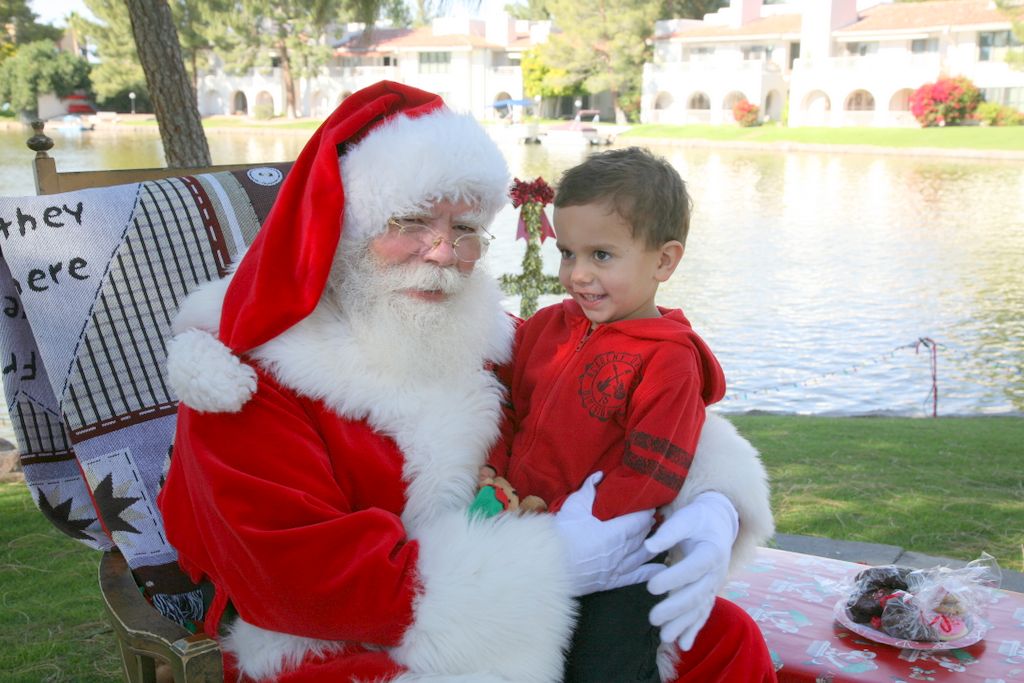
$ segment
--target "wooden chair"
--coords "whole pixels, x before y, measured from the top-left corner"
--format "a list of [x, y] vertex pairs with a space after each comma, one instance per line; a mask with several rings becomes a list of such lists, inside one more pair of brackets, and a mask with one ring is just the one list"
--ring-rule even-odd
[[194, 634], [160, 615], [143, 597], [127, 563], [118, 551], [103, 553], [99, 567], [99, 582], [104, 605], [115, 634], [126, 680], [130, 683], [155, 683], [165, 677], [157, 674], [158, 666], [162, 663], [165, 672], [169, 671], [177, 683], [221, 683], [223, 679], [221, 652], [217, 641], [202, 633]]

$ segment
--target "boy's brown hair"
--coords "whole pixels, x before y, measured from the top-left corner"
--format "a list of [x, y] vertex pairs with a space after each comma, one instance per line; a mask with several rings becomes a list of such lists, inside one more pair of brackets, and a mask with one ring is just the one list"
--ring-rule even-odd
[[553, 206], [557, 208], [598, 203], [606, 203], [631, 225], [633, 238], [644, 241], [648, 248], [658, 248], [668, 241], [677, 240], [685, 246], [692, 208], [692, 200], [687, 192], [685, 183], [667, 160], [638, 146], [607, 151], [589, 156], [585, 161], [565, 172], [558, 183]]

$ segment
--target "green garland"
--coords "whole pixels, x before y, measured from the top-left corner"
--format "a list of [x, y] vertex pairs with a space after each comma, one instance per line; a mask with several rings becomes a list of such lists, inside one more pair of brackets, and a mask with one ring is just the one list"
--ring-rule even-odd
[[529, 185], [516, 179], [517, 186], [513, 191], [513, 204], [517, 204], [517, 199], [524, 194], [529, 195], [523, 197], [520, 221], [525, 228], [525, 238], [527, 246], [522, 263], [522, 272], [518, 274], [503, 274], [500, 279], [501, 288], [508, 294], [521, 296], [519, 317], [525, 319], [536, 313], [538, 297], [542, 295], [563, 293], [564, 291], [557, 277], [544, 274], [540, 250], [542, 241], [542, 228], [545, 195], [538, 192], [530, 193], [521, 191], [542, 184], [550, 192], [542, 178], [538, 179]]

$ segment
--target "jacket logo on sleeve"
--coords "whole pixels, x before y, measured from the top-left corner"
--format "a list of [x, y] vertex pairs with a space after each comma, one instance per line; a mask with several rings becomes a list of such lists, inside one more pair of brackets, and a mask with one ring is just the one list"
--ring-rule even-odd
[[636, 383], [639, 379], [642, 361], [641, 355], [621, 352], [606, 352], [595, 357], [593, 361], [587, 365], [580, 377], [580, 387], [579, 392], [583, 406], [591, 416], [603, 421], [607, 420], [624, 406]]

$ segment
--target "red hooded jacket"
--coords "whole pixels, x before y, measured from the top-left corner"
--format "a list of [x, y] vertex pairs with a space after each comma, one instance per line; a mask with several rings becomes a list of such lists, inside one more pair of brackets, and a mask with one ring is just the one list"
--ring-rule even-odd
[[520, 497], [537, 494], [554, 510], [595, 471], [604, 471], [604, 479], [598, 489], [593, 513], [602, 519], [666, 504], [676, 498], [688, 473], [708, 405], [721, 399], [725, 390], [724, 373], [713, 354], [679, 309], [662, 309], [660, 318], [625, 320], [601, 325], [591, 331], [591, 324], [575, 301], [570, 300], [542, 309], [517, 329], [509, 388], [511, 395], [511, 430], [493, 452], [489, 463], [513, 485]]

